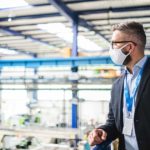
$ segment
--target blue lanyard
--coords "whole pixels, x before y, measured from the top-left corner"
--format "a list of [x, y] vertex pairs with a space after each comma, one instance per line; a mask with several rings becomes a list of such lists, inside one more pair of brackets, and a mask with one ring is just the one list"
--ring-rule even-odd
[[145, 64], [144, 64], [142, 68], [140, 70], [135, 83], [135, 87], [132, 92], [132, 94], [130, 94], [129, 89], [127, 82], [127, 76], [126, 74], [125, 80], [126, 82], [124, 84], [124, 94], [126, 101], [126, 105], [128, 112], [131, 112], [132, 111], [132, 107], [134, 99], [136, 95], [139, 84], [142, 76], [143, 71]]

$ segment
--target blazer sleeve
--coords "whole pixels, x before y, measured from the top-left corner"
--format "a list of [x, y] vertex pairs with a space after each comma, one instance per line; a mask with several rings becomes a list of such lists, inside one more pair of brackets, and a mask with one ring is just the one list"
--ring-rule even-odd
[[114, 84], [111, 92], [111, 100], [109, 104], [109, 111], [107, 119], [105, 124], [98, 127], [99, 128], [100, 128], [107, 132], [107, 140], [112, 141], [119, 137], [119, 135], [120, 135], [118, 130], [117, 129], [115, 121], [115, 119], [112, 107], [114, 90]]

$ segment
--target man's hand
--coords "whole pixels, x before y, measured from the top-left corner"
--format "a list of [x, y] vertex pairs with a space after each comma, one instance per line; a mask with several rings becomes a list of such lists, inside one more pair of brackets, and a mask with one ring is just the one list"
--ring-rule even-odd
[[106, 140], [107, 134], [103, 129], [95, 129], [91, 132], [90, 133], [88, 137], [88, 140], [90, 145], [93, 146], [97, 144], [101, 144], [102, 142]]

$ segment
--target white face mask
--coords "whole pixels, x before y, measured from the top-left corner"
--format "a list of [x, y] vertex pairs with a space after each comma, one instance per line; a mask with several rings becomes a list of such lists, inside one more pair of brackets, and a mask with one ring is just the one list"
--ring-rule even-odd
[[127, 53], [129, 54], [124, 54], [122, 51], [122, 49], [128, 45], [130, 43], [128, 43], [126, 44], [120, 48], [116, 49], [118, 48], [114, 49], [111, 47], [110, 48], [109, 53], [112, 60], [115, 64], [119, 65], [123, 65], [124, 62], [128, 55], [130, 55], [131, 52]]

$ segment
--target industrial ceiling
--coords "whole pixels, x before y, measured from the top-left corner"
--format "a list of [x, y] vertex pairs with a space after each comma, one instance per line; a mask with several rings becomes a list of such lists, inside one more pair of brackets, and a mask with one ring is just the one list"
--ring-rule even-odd
[[[0, 55], [1, 59], [18, 58], [30, 58], [34, 57], [39, 58], [52, 58], [68, 56], [69, 50], [72, 49], [73, 41], [73, 36], [72, 32], [73, 28], [73, 23], [78, 24], [78, 52], [79, 56], [86, 56], [107, 55], [110, 40], [111, 36], [111, 26], [117, 23], [129, 20], [141, 22], [145, 29], [147, 37], [146, 53], [149, 54], [150, 44], [150, 1], [148, 0], [82, 0], [25, 0], [27, 5], [21, 6], [17, 6], [18, 3], [13, 0], [14, 7], [10, 7], [10, 3], [8, 3], [8, 7], [0, 7], [0, 48], [4, 51], [2, 52], [0, 50]], [[12, 53], [2, 53], [8, 48]], [[5, 2], [1, 2], [4, 3], [8, 0], [0, 0]], [[66, 35], [70, 33], [70, 36]], [[92, 45], [88, 45], [89, 42]]]

